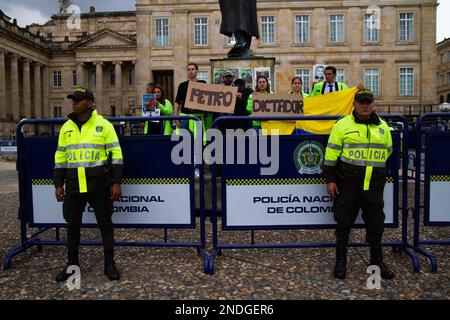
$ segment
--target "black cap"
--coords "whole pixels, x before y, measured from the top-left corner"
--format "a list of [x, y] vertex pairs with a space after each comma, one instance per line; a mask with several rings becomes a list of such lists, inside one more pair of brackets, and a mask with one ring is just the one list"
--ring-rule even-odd
[[79, 87], [81, 88], [78, 88], [71, 94], [67, 96], [67, 98], [72, 100], [81, 101], [85, 99], [93, 101], [95, 100], [93, 93], [89, 89], [83, 88]]
[[360, 103], [366, 101], [370, 103], [374, 101], [374, 99], [375, 99], [373, 94], [372, 91], [371, 91], [367, 89], [362, 89], [364, 90], [359, 90], [355, 95], [355, 96], [354, 100]]

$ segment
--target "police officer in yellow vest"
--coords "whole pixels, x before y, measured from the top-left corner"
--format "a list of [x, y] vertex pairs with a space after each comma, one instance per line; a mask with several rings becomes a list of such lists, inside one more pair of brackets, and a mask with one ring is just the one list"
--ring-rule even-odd
[[111, 280], [118, 280], [120, 276], [114, 262], [113, 231], [112, 217], [113, 209], [113, 201], [117, 201], [121, 195], [121, 183], [123, 167], [122, 151], [113, 125], [96, 112], [94, 108], [94, 96], [90, 90], [83, 88], [77, 88], [74, 93], [67, 96], [72, 102], [73, 113], [68, 116], [69, 120], [62, 126], [59, 136], [58, 146], [55, 156], [54, 183], [57, 201], [63, 201], [63, 215], [67, 223], [68, 263], [56, 277], [57, 282], [64, 282], [71, 276], [67, 272], [68, 265], [79, 265], [79, 254], [80, 232], [83, 213], [87, 203], [93, 208], [101, 234], [104, 248], [104, 274]]
[[360, 209], [362, 209], [362, 217], [366, 225], [367, 242], [369, 243], [371, 257], [370, 264], [380, 266], [381, 277], [385, 279], [392, 279], [395, 275], [383, 262], [381, 242], [383, 233], [385, 216], [384, 211], [383, 191], [386, 180], [386, 162], [392, 151], [392, 139], [389, 127], [374, 111], [374, 96], [370, 90], [363, 89], [358, 91], [355, 96], [353, 113], [338, 120], [333, 127], [327, 144], [324, 165], [328, 193], [334, 198], [334, 218], [337, 224], [335, 233], [336, 237], [336, 262], [334, 273], [336, 278], [342, 279], [346, 277], [347, 246], [350, 232]]
[[334, 92], [343, 90], [348, 89], [347, 85], [345, 83], [334, 80], [336, 79], [337, 71], [335, 67], [331, 66], [327, 66], [325, 69], [325, 77], [326, 81], [317, 83], [314, 85], [310, 94], [310, 97]]

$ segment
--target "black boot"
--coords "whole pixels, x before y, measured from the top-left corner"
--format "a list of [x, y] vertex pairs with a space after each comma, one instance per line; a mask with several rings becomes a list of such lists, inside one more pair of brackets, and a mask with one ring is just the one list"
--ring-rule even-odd
[[58, 282], [64, 282], [68, 280], [68, 278], [74, 273], [68, 273], [67, 270], [69, 266], [74, 265], [79, 266], [78, 262], [77, 264], [68, 264], [56, 275], [55, 280]]
[[334, 276], [339, 279], [345, 279], [346, 277], [346, 273], [347, 253], [347, 248], [345, 247], [336, 247], [336, 264], [334, 270]]
[[383, 279], [392, 279], [395, 277], [395, 273], [391, 271], [387, 265], [383, 262], [382, 248], [380, 247], [371, 247], [370, 250], [371, 259], [370, 260], [371, 265], [377, 265], [380, 269], [380, 274]]
[[117, 268], [116, 267], [114, 262], [105, 262], [104, 271], [104, 275], [106, 275], [108, 279], [112, 281], [119, 280], [120, 278], [120, 274]]

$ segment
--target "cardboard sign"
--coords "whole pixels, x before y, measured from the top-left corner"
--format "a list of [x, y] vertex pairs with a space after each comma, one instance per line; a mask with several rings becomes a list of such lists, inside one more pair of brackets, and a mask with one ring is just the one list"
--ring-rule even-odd
[[189, 84], [185, 104], [185, 108], [210, 112], [234, 114], [234, 111], [238, 88], [236, 87], [220, 85], [208, 84], [190, 81]]
[[252, 108], [252, 116], [303, 116], [303, 99], [302, 95], [284, 94], [269, 94], [253, 93], [252, 98], [253, 105]]

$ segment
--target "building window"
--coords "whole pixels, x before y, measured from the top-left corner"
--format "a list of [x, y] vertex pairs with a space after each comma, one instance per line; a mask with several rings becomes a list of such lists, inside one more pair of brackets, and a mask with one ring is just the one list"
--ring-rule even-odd
[[439, 75], [438, 82], [438, 86], [444, 86], [444, 75]]
[[414, 68], [408, 67], [406, 68], [400, 68], [400, 72], [399, 70], [400, 76], [400, 96], [413, 96], [414, 94]]
[[444, 97], [445, 96], [441, 95], [439, 101], [440, 105], [441, 104], [445, 102]]
[[400, 41], [413, 41], [414, 39], [414, 34], [413, 30], [414, 26], [414, 17], [413, 13], [401, 13], [400, 15], [399, 28], [399, 37]]
[[447, 85], [450, 85], [450, 72], [448, 73], [447, 74]]
[[194, 21], [194, 45], [199, 46], [204, 45], [208, 45], [208, 18], [195, 18]]
[[335, 43], [340, 43], [344, 42], [344, 15], [340, 14], [336, 14], [338, 15], [330, 15], [329, 20], [330, 40], [330, 42]]
[[91, 86], [96, 86], [96, 70], [92, 70], [91, 73], [91, 78], [90, 80]]
[[296, 43], [300, 44], [301, 43], [309, 43], [309, 31], [310, 27], [309, 22], [309, 16], [307, 15], [297, 15], [296, 18], [295, 35], [296, 33]]
[[262, 16], [261, 18], [262, 42], [264, 44], [275, 44], [275, 17], [273, 16]]
[[116, 113], [116, 106], [114, 105], [112, 105], [110, 106], [111, 110], [111, 115], [112, 117], [116, 117], [117, 116]]
[[366, 88], [372, 91], [374, 95], [374, 96], [378, 97], [380, 92], [379, 87], [379, 69], [377, 68], [368, 68], [370, 69], [365, 69], [364, 74], [364, 80]]
[[165, 18], [161, 18], [163, 19], [156, 19], [155, 22], [155, 44], [154, 42], [155, 47], [168, 47], [169, 45], [169, 19]]
[[236, 39], [234, 34], [233, 33], [231, 37], [227, 37], [227, 45], [234, 46], [236, 43]]
[[77, 82], [77, 74], [76, 70], [73, 70], [72, 73], [72, 86], [75, 87], [78, 85]]
[[447, 61], [450, 62], [450, 52], [449, 50], [447, 57]]
[[200, 80], [202, 80], [208, 83], [209, 82], [208, 79], [209, 81], [208, 75], [208, 71], [199, 71], [197, 75], [197, 79]]
[[440, 64], [444, 64], [444, 54], [441, 54], [440, 57]]
[[128, 84], [131, 85], [135, 85], [135, 68], [134, 66], [129, 70], [128, 79]]
[[110, 70], [110, 82], [111, 86], [114, 86], [116, 83], [116, 75], [115, 70], [114, 68]]
[[300, 77], [302, 81], [302, 91], [306, 93], [309, 93], [310, 91], [310, 70], [308, 69], [297, 69], [296, 72], [296, 76]]
[[61, 71], [53, 71], [53, 87], [61, 87], [62, 85], [62, 75]]
[[336, 69], [337, 73], [336, 71], [336, 81], [341, 82], [345, 82], [345, 70], [343, 69]]
[[62, 107], [60, 106], [54, 106], [53, 110], [53, 114], [54, 118], [61, 118], [62, 116]]
[[369, 14], [365, 14], [364, 17], [364, 26], [365, 42], [378, 42], [379, 40], [379, 28], [378, 30], [379, 22], [379, 18], [377, 14], [375, 13], [371, 13]]

